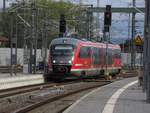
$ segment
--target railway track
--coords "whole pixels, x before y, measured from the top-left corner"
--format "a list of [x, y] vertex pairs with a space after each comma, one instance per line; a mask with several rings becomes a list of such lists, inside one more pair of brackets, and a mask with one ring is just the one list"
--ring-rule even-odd
[[[76, 80], [74, 81], [62, 83], [59, 83], [49, 82], [35, 85], [27, 86], [20, 87], [8, 89], [2, 90], [0, 90], [0, 100], [1, 98], [5, 98], [7, 97], [16, 95], [28, 92], [30, 92], [38, 90], [45, 88], [54, 87], [52, 86], [57, 86], [57, 85], [59, 86], [73, 83], [80, 82], [83, 80]], [[130, 72], [128, 73], [126, 73], [118, 75], [117, 77], [121, 77], [125, 78], [129, 77], [133, 77], [136, 75]], [[104, 79], [97, 79], [99, 80], [93, 79], [85, 79], [84, 81], [89, 82], [87, 81], [92, 82], [92, 81], [95, 82], [106, 82], [106, 80]], [[111, 82], [110, 81], [112, 82], [112, 80], [107, 80], [107, 82]]]
[[[0, 113], [9, 113], [13, 111], [15, 111], [12, 113], [26, 113], [32, 111], [34, 111], [34, 109], [38, 109], [42, 106], [45, 106], [45, 104], [49, 103], [53, 105], [54, 103], [64, 98], [66, 98], [72, 95], [75, 95], [79, 93], [85, 92], [94, 88], [102, 86], [117, 80], [113, 80], [95, 79], [86, 79], [83, 81], [84, 80], [69, 81], [62, 83], [56, 83], [52, 82], [44, 84], [28, 86], [24, 87], [15, 88], [7, 90], [1, 90], [0, 93], [0, 106], [2, 105], [5, 107], [0, 107]], [[67, 108], [68, 105], [59, 110], [59, 111], [61, 111], [56, 113], [61, 113], [62, 110], [63, 112], [63, 109]], [[23, 96], [18, 98], [19, 94], [20, 95], [22, 95]], [[46, 92], [48, 94], [42, 94]], [[21, 104], [17, 104], [20, 103], [20, 99], [21, 100]], [[6, 102], [4, 101], [2, 100], [6, 100]], [[8, 105], [8, 109], [6, 109], [7, 107]], [[67, 88], [67, 89], [65, 88], [66, 86]], [[130, 74], [133, 75], [135, 74]], [[122, 78], [124, 77], [123, 75]], [[52, 93], [55, 92], [57, 93]], [[43, 95], [45, 96], [40, 96]], [[33, 113], [35, 112], [30, 112]], [[121, 76], [120, 74], [119, 76]], [[15, 100], [14, 98], [15, 96]], [[78, 85], [79, 84], [81, 85]], [[69, 87], [71, 88], [68, 88]], [[27, 94], [29, 95], [26, 95]]]
[[[107, 84], [111, 83], [113, 81], [117, 81], [115, 80], [100, 80], [102, 81], [91, 79], [93, 80], [89, 79], [91, 80], [86, 80], [86, 82], [101, 82], [101, 84], [99, 84], [87, 87], [82, 89], [83, 88], [79, 89], [75, 90], [76, 91], [69, 92], [65, 94], [61, 95], [57, 97], [51, 98], [45, 101], [40, 101], [42, 102], [35, 103], [29, 106], [22, 108], [16, 112], [13, 113], [42, 113], [40, 112], [47, 113], [61, 113], [71, 105], [78, 99], [82, 96], [86, 94], [95, 88], [100, 87]], [[130, 75], [126, 76], [128, 75], [122, 75], [122, 78], [133, 77], [137, 76], [136, 75], [132, 73], [127, 73]], [[53, 108], [57, 108], [59, 110], [57, 110]], [[52, 106], [56, 105], [55, 106], [55, 107]], [[79, 93], [84, 93], [82, 94]]]
[[[12, 89], [0, 91], [0, 113], [12, 113], [12, 111], [16, 111], [15, 112], [21, 108], [32, 106], [34, 103], [34, 106], [40, 106], [45, 103], [49, 103], [49, 101], [51, 101], [53, 102], [69, 95], [87, 90], [91, 88], [94, 88], [102, 85], [102, 83], [107, 84], [113, 81], [96, 80], [94, 83], [94, 79], [92, 80], [86, 79], [88, 80], [80, 81], [82, 80], [73, 81], [69, 81], [62, 83], [51, 83], [43, 84], [27, 87], [14, 88]], [[21, 113], [22, 113], [22, 111], [20, 112]], [[20, 111], [17, 111], [18, 112]]]
[[46, 88], [51, 87], [57, 84], [51, 83], [44, 83], [46, 84], [41, 84], [29, 86], [25, 86], [21, 87], [13, 88], [5, 90], [0, 90], [0, 99], [3, 98], [4, 98], [17, 95], [22, 94], [28, 92], [37, 91], [35, 90], [40, 90], [42, 88]]
[[50, 82], [34, 85], [26, 86], [14, 88], [2, 90], [0, 90], [0, 99], [8, 97], [17, 95], [25, 93], [29, 92], [27, 93], [31, 92], [47, 88], [58, 86], [64, 85], [71, 84], [79, 82], [81, 82], [81, 80], [76, 80], [74, 81], [68, 81], [61, 83]]
[[[0, 66], [0, 73], [6, 73], [10, 72], [11, 68], [11, 66]], [[21, 66], [17, 66], [16, 65], [15, 70], [17, 73], [19, 72], [22, 72], [23, 71], [23, 67]]]
[[[12, 112], [15, 113], [27, 113], [31, 111], [33, 112], [31, 113], [34, 113], [34, 109], [38, 109], [40, 107], [45, 105], [46, 104], [51, 104], [57, 101], [70, 96], [75, 95], [79, 93], [81, 93], [85, 91], [93, 89], [107, 84], [111, 82], [109, 81], [110, 82], [106, 81], [104, 83], [104, 81], [102, 82], [97, 83], [99, 82], [97, 82], [93, 84], [88, 85], [83, 87], [83, 86], [76, 89], [75, 87], [73, 90], [70, 90], [66, 92], [53, 96], [54, 97], [49, 96], [39, 101], [35, 101], [35, 102], [29, 105], [16, 110], [17, 111]], [[67, 105], [65, 108], [59, 110], [59, 113], [64, 110], [64, 109], [68, 107]], [[41, 109], [40, 112], [42, 112]]]

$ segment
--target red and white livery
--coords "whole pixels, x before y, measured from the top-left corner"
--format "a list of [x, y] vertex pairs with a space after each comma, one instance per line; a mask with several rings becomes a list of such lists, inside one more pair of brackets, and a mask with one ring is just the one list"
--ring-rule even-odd
[[115, 74], [120, 72], [122, 63], [121, 62], [121, 53], [120, 46], [118, 45], [102, 43], [87, 41], [71, 38], [57, 38], [52, 41], [49, 48], [49, 60], [48, 67], [50, 75], [57, 78], [72, 77], [81, 77], [85, 78], [86, 77], [90, 77], [99, 75], [101, 76], [105, 75], [106, 71], [110, 74]]

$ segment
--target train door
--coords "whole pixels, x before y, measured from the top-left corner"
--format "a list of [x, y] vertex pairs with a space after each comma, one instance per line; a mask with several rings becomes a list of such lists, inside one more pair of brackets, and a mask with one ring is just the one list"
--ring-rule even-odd
[[82, 68], [89, 69], [90, 68], [91, 60], [91, 51], [90, 47], [84, 46], [83, 45], [80, 49], [79, 56], [80, 63], [84, 65], [83, 66]]
[[100, 68], [102, 68], [103, 62], [103, 49], [102, 48], [98, 48], [99, 50], [98, 49], [99, 53], [99, 57], [98, 55], [99, 59], [98, 63]]
[[112, 67], [112, 49], [110, 48], [108, 48], [108, 65], [111, 69]]

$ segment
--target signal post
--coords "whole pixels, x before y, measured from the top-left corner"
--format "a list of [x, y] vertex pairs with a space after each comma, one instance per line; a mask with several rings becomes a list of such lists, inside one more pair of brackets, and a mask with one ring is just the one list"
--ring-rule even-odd
[[108, 76], [106, 77], [109, 77], [108, 66], [107, 68], [108, 62], [108, 44], [110, 41], [110, 29], [112, 17], [111, 6], [112, 5], [106, 5], [106, 11], [104, 13], [104, 41], [106, 41], [106, 62], [105, 60], [106, 66], [106, 73], [104, 73]]
[[[143, 84], [143, 75], [142, 70], [143, 72], [142, 67], [141, 69], [143, 62], [142, 64], [143, 51], [142, 53], [143, 47], [143, 41], [140, 35], [138, 35], [140, 34], [136, 35], [134, 42], [134, 43], [136, 46], [136, 48], [137, 52], [135, 53], [141, 53], [140, 56], [140, 64], [138, 70], [138, 71], [139, 85], [142, 86]], [[143, 88], [143, 90], [144, 90], [144, 89]]]
[[59, 37], [63, 37], [65, 32], [66, 32], [66, 24], [65, 15], [63, 14], [60, 15], [59, 28]]
[[145, 27], [144, 32], [144, 43], [145, 41], [144, 46], [144, 88], [146, 92], [146, 94], [147, 102], [150, 103], [150, 7], [149, 9], [150, 5], [150, 1], [149, 0], [145, 0], [145, 7], [146, 5], [145, 14], [145, 24], [144, 29]]

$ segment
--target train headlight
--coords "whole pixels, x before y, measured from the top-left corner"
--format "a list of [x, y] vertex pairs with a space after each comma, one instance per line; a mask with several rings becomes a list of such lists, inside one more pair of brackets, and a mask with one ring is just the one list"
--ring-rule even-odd
[[74, 58], [73, 56], [71, 60], [72, 60], [73, 62]]
[[53, 63], [56, 63], [55, 59], [54, 61], [53, 59]]
[[72, 63], [71, 59], [70, 61], [69, 59], [68, 63]]

